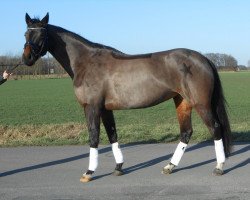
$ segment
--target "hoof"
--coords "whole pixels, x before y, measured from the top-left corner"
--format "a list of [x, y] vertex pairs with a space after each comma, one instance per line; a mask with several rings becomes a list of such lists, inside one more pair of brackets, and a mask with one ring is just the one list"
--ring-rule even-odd
[[171, 174], [175, 166], [174, 164], [170, 163], [164, 167], [162, 171], [162, 174], [167, 174], [165, 175]]
[[125, 173], [121, 170], [114, 170], [113, 175], [118, 176], [120, 176], [124, 174]]
[[213, 170], [213, 175], [218, 176], [224, 175], [223, 174], [223, 170], [216, 168]]
[[167, 168], [163, 168], [162, 173], [162, 174], [166, 174], [167, 175], [172, 173], [172, 169]]
[[80, 182], [87, 183], [85, 182], [90, 182], [92, 180], [92, 176], [91, 175], [83, 174], [81, 178], [80, 177]]

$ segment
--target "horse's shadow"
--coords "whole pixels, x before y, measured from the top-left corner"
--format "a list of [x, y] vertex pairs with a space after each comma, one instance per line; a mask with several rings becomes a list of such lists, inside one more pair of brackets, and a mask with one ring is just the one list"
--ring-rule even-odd
[[[84, 153], [86, 154], [83, 154], [67, 158], [53, 161], [39, 164], [21, 168], [8, 171], [0, 173], [0, 177], [3, 177], [23, 172], [53, 166], [78, 160], [81, 159], [89, 157], [89, 153]], [[127, 174], [131, 173], [135, 171], [153, 166], [159, 163], [170, 159], [172, 155], [172, 153], [167, 155], [166, 155], [156, 158], [125, 168], [124, 169], [124, 173]], [[215, 159], [211, 159], [185, 167], [177, 169], [174, 171], [177, 172], [183, 170], [190, 169], [211, 163], [216, 161]], [[197, 144], [196, 144], [189, 147], [186, 152], [187, 152], [199, 149], [208, 146], [213, 146], [213, 142], [202, 142]], [[248, 164], [249, 164], [250, 160], [248, 157], [247, 159], [236, 165], [230, 168], [225, 170], [225, 173], [228, 173], [234, 170], [242, 167]], [[238, 150], [233, 152], [231, 156], [235, 156], [236, 155], [241, 154], [250, 150], [250, 145], [248, 145]], [[143, 143], [139, 142], [141, 143], [133, 143], [125, 144], [121, 145], [122, 149], [125, 149], [131, 147], [135, 147], [135, 146], [143, 144]], [[106, 147], [99, 150], [99, 154], [103, 154], [111, 151], [111, 147]], [[93, 179], [97, 179], [110, 175], [111, 173], [101, 175], [97, 176]]]
[[[139, 170], [145, 168], [150, 167], [164, 161], [166, 161], [170, 159], [172, 155], [172, 153], [167, 155], [166, 155], [150, 160], [134, 165], [124, 169], [124, 172], [127, 174], [131, 173], [131, 172]], [[208, 142], [203, 142], [196, 144], [192, 146], [187, 149], [187, 153], [189, 151], [191, 151], [207, 146], [212, 145]]]
[[[85, 158], [88, 158], [89, 154], [90, 153], [84, 153], [86, 154], [82, 154], [71, 157], [66, 158], [58, 160], [48, 162], [34, 165], [21, 168], [7, 171], [0, 173], [0, 177], [3, 177], [19, 173], [27, 171], [29, 171], [42, 168], [53, 166], [70, 162], [78, 160]], [[111, 147], [106, 147], [98, 150], [99, 154], [102, 154], [107, 153], [111, 151]], [[141, 144], [139, 143], [131, 143], [127, 144], [121, 145], [122, 148], [125, 148]]]

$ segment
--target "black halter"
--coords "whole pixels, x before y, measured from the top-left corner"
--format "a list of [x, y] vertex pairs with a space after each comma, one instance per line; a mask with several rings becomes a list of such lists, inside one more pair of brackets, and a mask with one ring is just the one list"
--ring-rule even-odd
[[42, 27], [38, 27], [36, 28], [28, 28], [28, 30], [38, 30], [45, 29], [46, 31], [46, 35], [43, 41], [41, 46], [39, 46], [31, 41], [27, 41], [24, 46], [25, 49], [27, 45], [31, 46], [31, 54], [37, 58], [41, 57], [45, 55], [48, 49], [48, 37], [47, 28]]

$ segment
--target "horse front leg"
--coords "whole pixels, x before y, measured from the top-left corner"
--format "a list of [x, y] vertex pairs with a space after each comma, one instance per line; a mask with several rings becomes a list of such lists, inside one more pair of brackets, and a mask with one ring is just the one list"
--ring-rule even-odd
[[100, 130], [100, 109], [97, 107], [90, 105], [86, 105], [84, 109], [89, 135], [90, 152], [89, 155], [89, 165], [88, 170], [84, 173], [80, 179], [81, 182], [88, 182], [92, 180], [92, 176], [96, 169], [97, 169], [98, 163], [98, 149]]
[[113, 174], [114, 175], [118, 176], [123, 175], [123, 173], [122, 166], [124, 162], [123, 155], [118, 143], [117, 136], [116, 127], [113, 112], [114, 111], [103, 109], [101, 115], [102, 121], [108, 136], [110, 143], [112, 147], [112, 151], [116, 162], [116, 166], [114, 171]]

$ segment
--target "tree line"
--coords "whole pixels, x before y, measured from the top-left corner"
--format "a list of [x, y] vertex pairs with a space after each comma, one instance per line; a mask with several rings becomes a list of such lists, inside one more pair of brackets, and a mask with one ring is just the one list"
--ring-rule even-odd
[[[27, 78], [37, 77], [45, 75], [54, 77], [58, 77], [67, 76], [66, 72], [64, 70], [60, 65], [53, 57], [48, 54], [45, 56], [37, 61], [34, 65], [35, 66], [30, 67], [23, 65], [18, 66], [14, 71], [14, 78], [18, 79]], [[248, 62], [248, 66], [246, 66], [238, 65], [237, 61], [233, 56], [225, 54], [217, 53], [208, 53], [204, 55], [213, 62], [218, 70], [228, 70], [232, 71], [245, 70], [250, 69], [250, 59]], [[10, 69], [17, 64], [22, 62], [22, 60], [21, 56], [10, 56], [6, 55], [8, 56], [0, 56], [0, 70], [1, 74], [5, 69]]]
[[248, 66], [240, 65], [238, 65], [238, 61], [232, 56], [227, 54], [215, 53], [208, 53], [204, 55], [213, 62], [218, 70], [227, 70], [232, 71], [245, 70], [249, 70], [250, 68], [250, 59], [248, 62]]
[[[57, 61], [52, 56], [48, 56], [40, 59], [32, 66], [27, 66], [23, 64], [22, 64], [13, 70], [13, 78], [16, 79], [22, 79], [37, 78], [41, 78], [45, 75], [53, 77], [62, 77], [67, 76], [66, 72], [65, 71]], [[22, 63], [22, 59], [21, 56], [0, 56], [0, 72], [2, 72], [7, 69], [7, 70], [11, 70], [14, 66], [20, 63]]]

